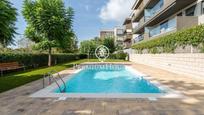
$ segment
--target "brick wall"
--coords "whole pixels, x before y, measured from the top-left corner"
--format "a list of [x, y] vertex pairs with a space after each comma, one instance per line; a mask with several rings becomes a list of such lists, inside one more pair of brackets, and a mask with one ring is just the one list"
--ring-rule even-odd
[[137, 63], [151, 66], [166, 70], [177, 73], [181, 74], [185, 74], [190, 75], [202, 77], [204, 78], [204, 54], [199, 53], [197, 54], [130, 54], [130, 61]]

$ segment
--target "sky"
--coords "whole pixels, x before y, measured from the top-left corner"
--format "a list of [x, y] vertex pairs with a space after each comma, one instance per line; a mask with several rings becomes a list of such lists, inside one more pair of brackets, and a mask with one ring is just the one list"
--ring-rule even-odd
[[[99, 35], [100, 30], [105, 29], [112, 29], [117, 26], [121, 26], [125, 18], [129, 16], [131, 12], [131, 8], [135, 0], [64, 0], [65, 6], [69, 8], [69, 6], [73, 8], [75, 12], [73, 27], [74, 31], [75, 32], [77, 36], [79, 41], [88, 40], [86, 39], [91, 39]], [[16, 35], [15, 38], [16, 41], [20, 39], [23, 34], [26, 27], [26, 23], [21, 13], [22, 9], [23, 0], [10, 0], [14, 7], [17, 8], [18, 12], [17, 23], [16, 21], [17, 33], [20, 35]]]

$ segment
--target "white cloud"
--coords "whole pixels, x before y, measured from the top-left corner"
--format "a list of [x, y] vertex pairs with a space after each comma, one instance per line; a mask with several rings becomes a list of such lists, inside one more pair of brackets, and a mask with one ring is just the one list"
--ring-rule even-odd
[[135, 1], [136, 0], [109, 0], [107, 4], [101, 8], [99, 17], [100, 17], [103, 22], [106, 21], [104, 22], [111, 21], [115, 21], [120, 22], [124, 21], [125, 18], [129, 16], [131, 12], [131, 8], [132, 6]]

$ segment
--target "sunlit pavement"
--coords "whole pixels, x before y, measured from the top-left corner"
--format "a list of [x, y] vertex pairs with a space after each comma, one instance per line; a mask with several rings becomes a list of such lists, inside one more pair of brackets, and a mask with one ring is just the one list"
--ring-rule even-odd
[[[159, 69], [147, 66], [136, 64], [131, 65], [141, 72], [151, 76], [150, 79], [158, 81], [163, 84], [171, 88], [182, 92], [187, 98], [179, 99], [158, 99], [154, 101], [151, 101], [147, 99], [84, 99], [86, 98], [78, 99], [71, 99], [69, 98], [65, 100], [60, 100], [56, 98], [33, 98], [29, 97], [29, 95], [41, 89], [42, 89], [42, 79], [17, 88], [4, 93], [0, 94], [0, 115], [34, 115], [38, 114], [43, 115], [79, 115], [125, 115], [185, 115], [200, 115], [204, 114], [204, 79], [200, 79], [192, 78], [191, 76], [181, 75], [173, 73]], [[65, 76], [73, 73], [73, 70], [66, 70], [61, 73]]]

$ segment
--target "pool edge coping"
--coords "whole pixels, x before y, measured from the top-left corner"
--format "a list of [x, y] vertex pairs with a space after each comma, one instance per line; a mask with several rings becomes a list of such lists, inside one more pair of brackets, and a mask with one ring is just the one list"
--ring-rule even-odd
[[[109, 93], [71, 93], [56, 93], [52, 92], [57, 88], [57, 85], [54, 83], [48, 86], [43, 89], [41, 89], [38, 91], [30, 95], [29, 97], [36, 98], [74, 98], [112, 98], [133, 98], [146, 98], [150, 99], [159, 98], [185, 98], [185, 96], [179, 91], [172, 89], [167, 86], [162, 84], [155, 80], [152, 80], [151, 77], [138, 71], [137, 69], [132, 67], [132, 65], [125, 65], [126, 68], [135, 74], [139, 75], [150, 82], [151, 83], [156, 86], [160, 89], [166, 91], [165, 93], [113, 93], [115, 94]], [[82, 70], [80, 69], [78, 69], [74, 71], [74, 72], [67, 76], [62, 79], [65, 81], [66, 81], [72, 78], [71, 76], [72, 76]], [[63, 85], [63, 84], [59, 79], [58, 82], [60, 86]]]

